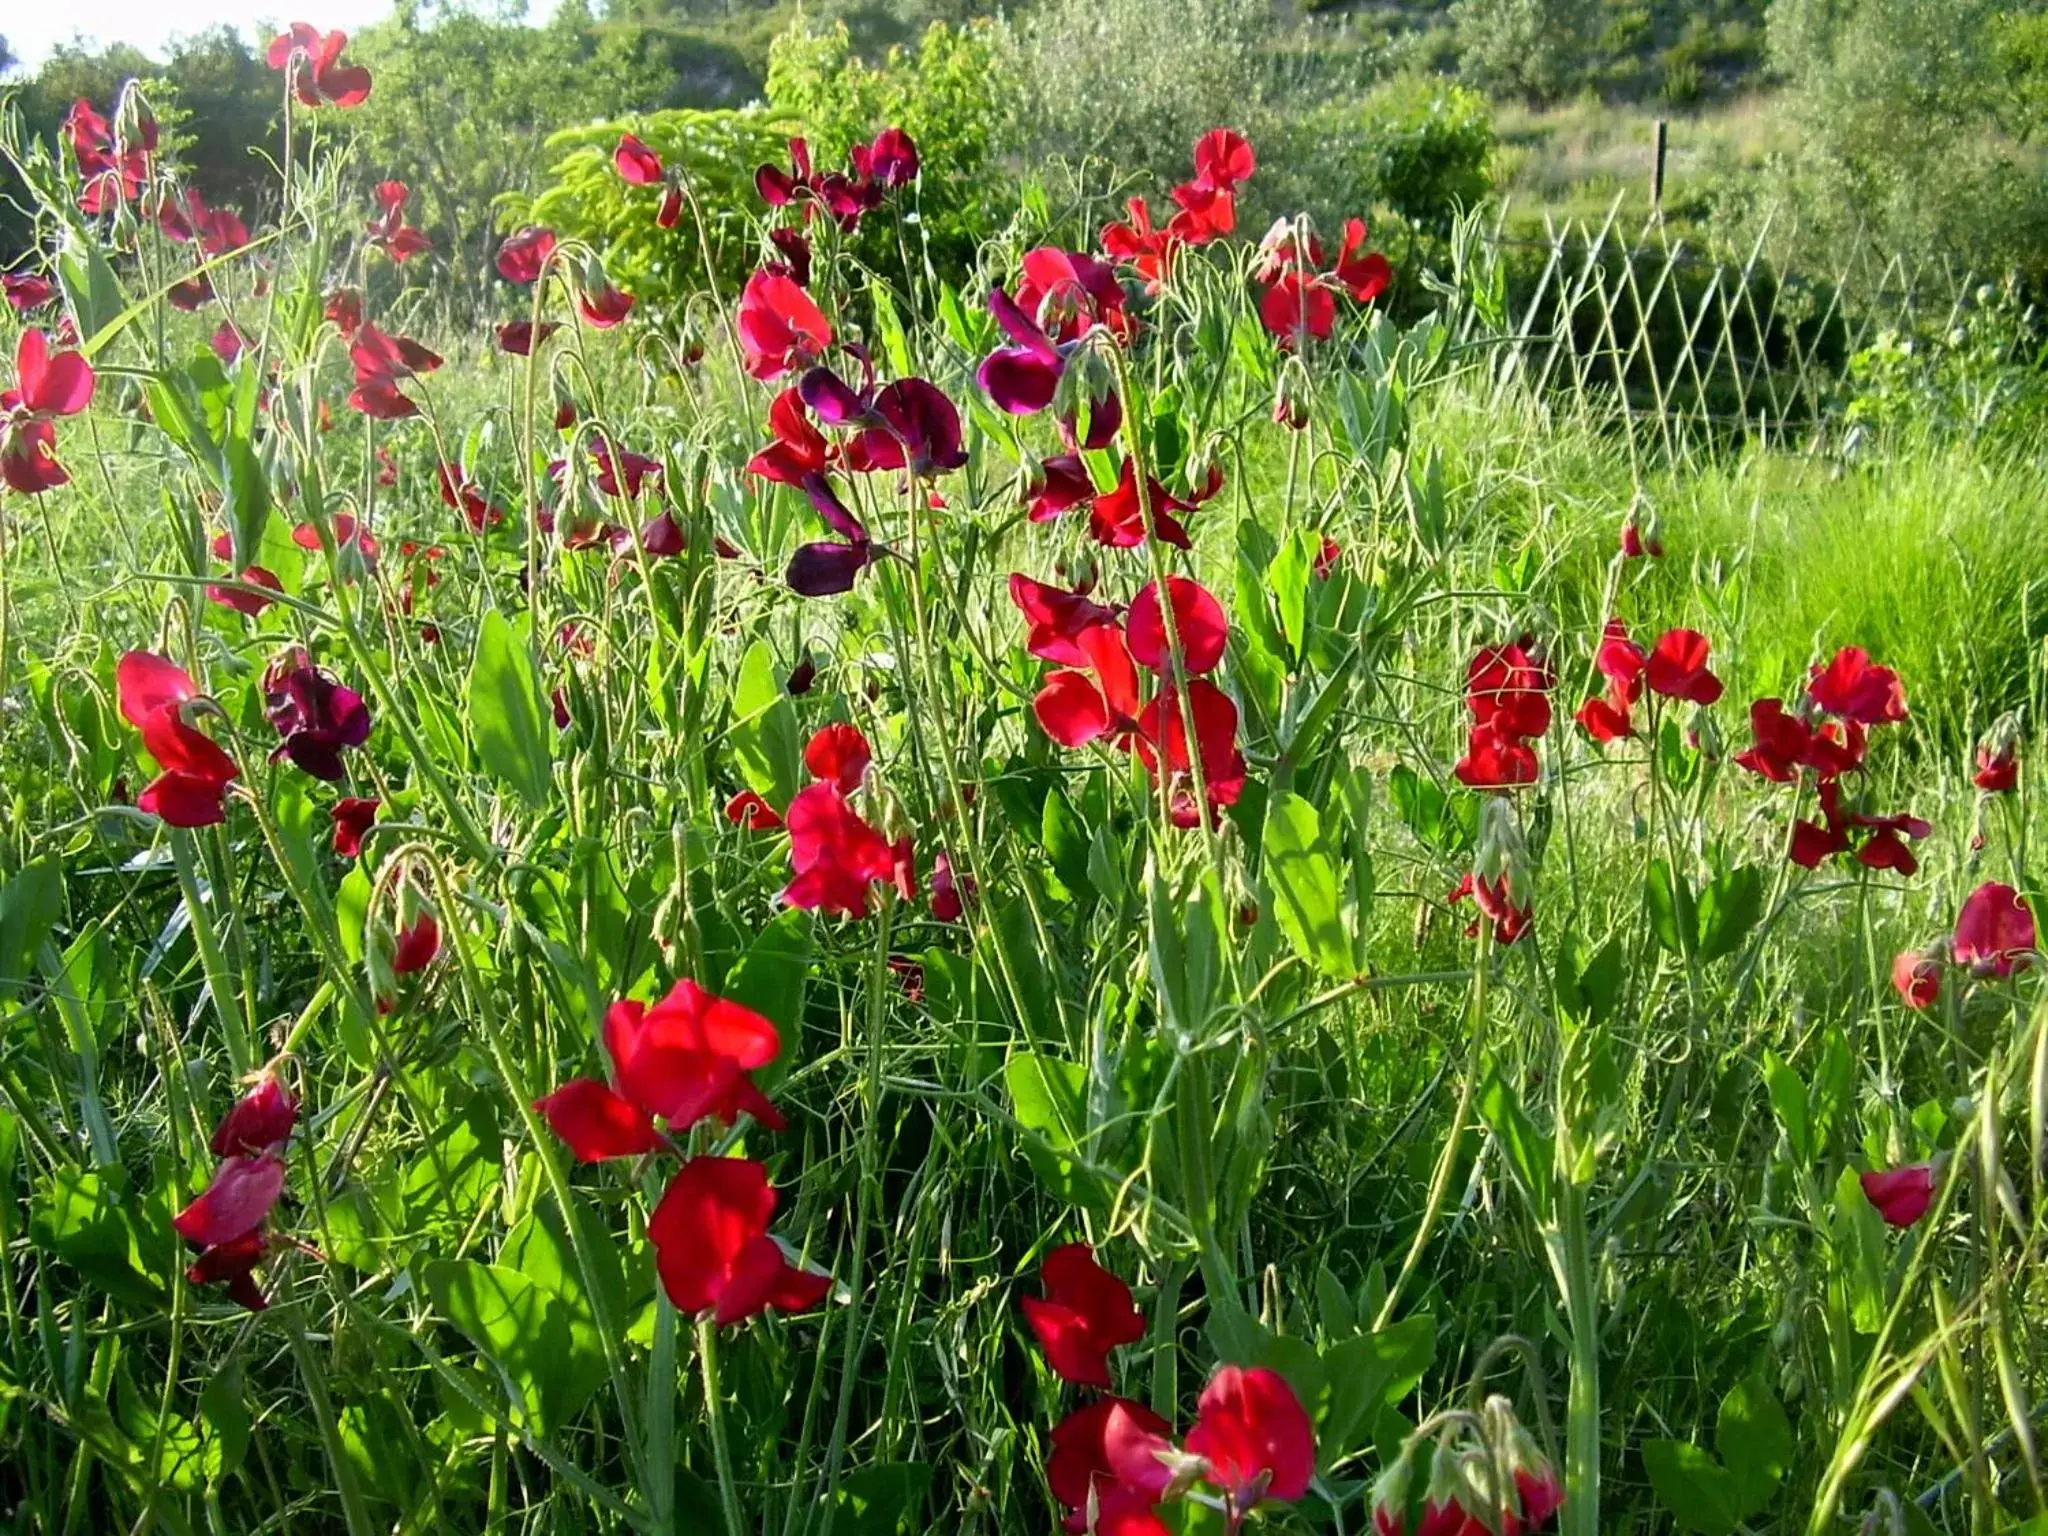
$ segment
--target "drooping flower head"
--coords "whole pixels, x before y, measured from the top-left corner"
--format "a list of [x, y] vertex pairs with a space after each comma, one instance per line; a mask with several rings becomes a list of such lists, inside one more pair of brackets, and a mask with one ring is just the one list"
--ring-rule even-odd
[[272, 70], [290, 72], [294, 96], [309, 109], [327, 105], [351, 109], [366, 100], [372, 85], [372, 74], [366, 67], [344, 64], [340, 58], [347, 45], [347, 35], [339, 30], [323, 34], [305, 22], [294, 22], [288, 30], [271, 41], [266, 60]]
[[93, 397], [97, 376], [80, 352], [72, 350], [52, 350], [48, 336], [39, 329], [24, 329], [17, 338], [14, 387], [0, 393], [0, 477], [17, 493], [34, 494], [67, 484], [70, 476], [55, 457], [55, 420], [84, 411]]
[[819, 1305], [830, 1291], [831, 1278], [793, 1265], [769, 1230], [777, 1201], [762, 1164], [745, 1158], [696, 1157], [674, 1174], [648, 1223], [648, 1235], [655, 1248], [658, 1275], [671, 1302], [688, 1317], [709, 1316], [717, 1327], [748, 1321], [766, 1310], [803, 1311]]
[[190, 677], [166, 658], [146, 652], [124, 653], [116, 668], [117, 699], [121, 713], [141, 733], [143, 745], [159, 765], [160, 773], [137, 798], [137, 807], [172, 826], [190, 828], [216, 824], [223, 820], [225, 789], [240, 773], [229, 753], [190, 723], [188, 711], [202, 696]]

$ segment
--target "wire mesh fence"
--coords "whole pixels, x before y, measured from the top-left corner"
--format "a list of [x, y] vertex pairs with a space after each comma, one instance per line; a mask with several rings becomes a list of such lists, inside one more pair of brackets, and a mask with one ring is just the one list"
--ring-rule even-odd
[[[1936, 255], [1913, 257], [1861, 242], [1825, 270], [1788, 271], [1771, 259], [1768, 228], [1740, 258], [1713, 254], [1670, 235], [1655, 216], [1632, 231], [1620, 225], [1618, 201], [1601, 222], [1545, 220], [1545, 238], [1510, 238], [1502, 233], [1504, 215], [1479, 236], [1484, 261], [1504, 270], [1505, 321], [1492, 367], [1495, 391], [1530, 390], [1557, 406], [1630, 421], [1645, 440], [1675, 455], [1705, 444], [1758, 439], [1783, 447], [1824, 447], [1841, 431], [1850, 395], [1846, 379], [1851, 359], [1883, 334], [1947, 334], [1975, 301], [1979, 279]], [[1465, 333], [1473, 340], [1480, 322], [1468, 310]]]

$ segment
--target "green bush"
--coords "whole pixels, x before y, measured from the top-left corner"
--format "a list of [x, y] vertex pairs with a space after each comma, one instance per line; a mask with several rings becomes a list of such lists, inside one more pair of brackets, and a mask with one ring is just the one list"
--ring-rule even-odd
[[[1010, 72], [1012, 38], [1002, 25], [981, 20], [955, 29], [941, 22], [928, 27], [915, 50], [893, 47], [880, 64], [870, 65], [858, 57], [845, 22], [819, 27], [800, 16], [771, 45], [765, 95], [773, 108], [799, 126], [821, 168], [843, 164], [849, 149], [887, 126], [900, 127], [913, 138], [930, 173], [921, 178], [904, 223], [918, 229], [924, 258], [943, 277], [955, 278], [971, 263], [977, 243], [999, 219], [996, 196], [1011, 192], [999, 184], [995, 162], [1006, 121], [999, 85]], [[854, 253], [877, 271], [900, 270], [908, 244], [899, 242], [895, 219], [866, 220], [854, 239]]]
[[[759, 164], [784, 157], [786, 139], [799, 126], [790, 115], [756, 106], [738, 109], [660, 111], [568, 130], [549, 137], [546, 148], [559, 156], [543, 189], [534, 197], [512, 194], [500, 199], [501, 227], [540, 223], [602, 252], [610, 278], [637, 300], [641, 313], [678, 319], [683, 304], [706, 287], [705, 244], [720, 291], [729, 294], [757, 258], [759, 202], [752, 179]], [[611, 158], [622, 133], [631, 132], [658, 154], [666, 167], [679, 171], [705, 221], [704, 239], [687, 211], [673, 228], [661, 229], [654, 220], [662, 189], [628, 185], [616, 173]]]
[[1598, 9], [1592, 0], [1456, 0], [1452, 12], [1457, 29], [1462, 71], [1492, 89], [1520, 94], [1536, 101], [1552, 100], [1574, 88], [1589, 53]]
[[1360, 149], [1365, 159], [1365, 179], [1371, 201], [1388, 207], [1412, 224], [1439, 236], [1447, 235], [1459, 211], [1481, 202], [1490, 192], [1490, 169], [1496, 142], [1490, 106], [1483, 95], [1464, 86], [1439, 78], [1408, 76], [1388, 82], [1367, 98], [1359, 115]]

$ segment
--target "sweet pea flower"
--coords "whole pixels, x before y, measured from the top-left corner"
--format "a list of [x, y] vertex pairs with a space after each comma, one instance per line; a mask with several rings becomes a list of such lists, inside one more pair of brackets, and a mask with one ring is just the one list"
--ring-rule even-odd
[[747, 373], [769, 383], [813, 364], [831, 344], [832, 331], [828, 321], [806, 292], [787, 276], [758, 270], [750, 277], [742, 293], [736, 326]]
[[500, 275], [508, 281], [521, 286], [530, 286], [540, 278], [557, 246], [557, 237], [552, 229], [538, 226], [525, 226], [506, 238], [496, 255], [495, 264]]
[[15, 387], [0, 393], [0, 477], [17, 494], [34, 494], [68, 484], [69, 474], [55, 457], [55, 420], [83, 412], [93, 397], [97, 376], [80, 352], [51, 349], [49, 337], [42, 330], [24, 329], [16, 340]]
[[791, 907], [859, 917], [866, 914], [871, 891], [876, 884], [892, 883], [907, 900], [915, 891], [908, 838], [892, 843], [851, 809], [837, 783], [816, 782], [796, 794], [784, 816], [789, 833], [792, 876], [781, 897]]
[[1868, 1200], [1887, 1224], [1896, 1228], [1910, 1227], [1923, 1218], [1931, 1204], [1935, 1190], [1934, 1169], [1931, 1163], [1921, 1162], [1886, 1171], [1873, 1170], [1860, 1175], [1860, 1182]]
[[142, 651], [123, 654], [116, 668], [116, 693], [121, 714], [140, 731], [144, 747], [159, 764], [160, 773], [137, 798], [137, 808], [175, 827], [196, 828], [223, 821], [226, 786], [240, 775], [235, 762], [221, 747], [190, 724], [187, 709], [202, 697], [187, 674], [163, 657]]
[[719, 1328], [746, 1321], [766, 1310], [803, 1311], [819, 1305], [831, 1291], [831, 1278], [791, 1264], [769, 1229], [777, 1201], [762, 1164], [748, 1159], [707, 1156], [690, 1159], [672, 1178], [648, 1223], [648, 1235], [656, 1250], [657, 1272], [673, 1305], [688, 1317], [708, 1316]]
[[1814, 666], [1809, 675], [1808, 694], [1816, 706], [1826, 713], [1865, 727], [1904, 721], [1908, 713], [1903, 686], [1896, 671], [1873, 663], [1867, 652], [1857, 647], [1844, 647], [1827, 664]]
[[329, 782], [338, 782], [344, 775], [340, 754], [346, 748], [360, 747], [367, 741], [371, 724], [369, 710], [361, 695], [311, 663], [304, 651], [294, 649], [273, 660], [263, 677], [264, 713], [283, 739], [271, 755], [274, 762], [288, 757], [304, 771]]
[[1123, 1281], [1103, 1268], [1085, 1243], [1070, 1243], [1050, 1251], [1040, 1268], [1043, 1297], [1023, 1297], [1018, 1301], [1027, 1323], [1053, 1371], [1069, 1383], [1109, 1389], [1108, 1355], [1113, 1349], [1143, 1339], [1147, 1324]]
[[2033, 913], [2011, 885], [1989, 881], [1972, 892], [1963, 905], [1956, 924], [1952, 952], [1956, 963], [1978, 976], [2003, 979], [2031, 963], [2039, 942]]
[[347, 44], [347, 35], [339, 30], [323, 34], [305, 22], [293, 22], [288, 31], [270, 42], [266, 60], [271, 70], [290, 71], [294, 96], [308, 108], [327, 105], [345, 109], [360, 105], [370, 93], [373, 78], [368, 68], [343, 64], [340, 57]]
[[373, 194], [381, 212], [367, 224], [368, 243], [386, 253], [394, 263], [401, 263], [413, 256], [432, 249], [432, 243], [423, 232], [405, 223], [405, 210], [410, 194], [405, 183], [393, 180], [378, 183]]

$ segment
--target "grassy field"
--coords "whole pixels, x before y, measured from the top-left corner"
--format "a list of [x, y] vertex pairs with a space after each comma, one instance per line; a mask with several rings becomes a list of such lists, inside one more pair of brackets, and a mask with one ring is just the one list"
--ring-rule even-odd
[[[1397, 325], [1362, 249], [1195, 228], [1158, 270], [1095, 227], [989, 247], [990, 288], [859, 266], [815, 198], [867, 196], [864, 221], [898, 221], [945, 170], [887, 142], [782, 202], [748, 202], [783, 270], [623, 316], [598, 250], [511, 241], [497, 318], [558, 326], [515, 355], [483, 332], [411, 339], [393, 216], [343, 198], [323, 160], [295, 161], [278, 225], [178, 239], [171, 169], [109, 130], [117, 211], [82, 212], [78, 181], [36, 166], [53, 288], [17, 304], [0, 575], [0, 1517], [12, 1531], [780, 1533], [1670, 1532], [2039, 1532], [2048, 1040], [2033, 926], [2048, 545], [2038, 433], [2023, 415], [1971, 432], [1846, 405], [1706, 435], [1506, 366], [1527, 345], [1482, 260], [1435, 282], [1432, 313]], [[1576, 186], [1633, 178], [1635, 128], [1548, 118]], [[704, 212], [627, 144], [612, 161], [648, 220]], [[1200, 147], [1181, 203], [1213, 210], [1246, 175], [1228, 142]], [[1742, 107], [1697, 130], [1759, 155], [1775, 130]], [[297, 124], [342, 122], [345, 77], [312, 74]], [[167, 301], [202, 262], [215, 296], [194, 315]]]

